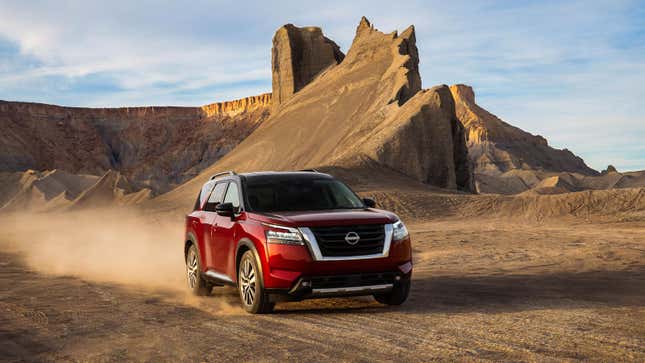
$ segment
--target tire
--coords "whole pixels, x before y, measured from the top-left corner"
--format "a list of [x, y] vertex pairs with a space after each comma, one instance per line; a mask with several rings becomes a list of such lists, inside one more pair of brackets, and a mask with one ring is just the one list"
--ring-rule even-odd
[[265, 292], [262, 279], [262, 275], [259, 268], [253, 251], [249, 250], [244, 253], [240, 261], [238, 268], [238, 289], [242, 305], [247, 312], [254, 314], [272, 313], [275, 304], [270, 302], [268, 294]]
[[382, 304], [389, 305], [400, 305], [404, 303], [409, 295], [411, 281], [409, 278], [401, 281], [395, 284], [392, 290], [386, 293], [374, 294], [373, 296], [375, 300]]
[[194, 295], [199, 296], [207, 296], [211, 293], [213, 285], [205, 280], [202, 276], [201, 271], [201, 267], [199, 255], [195, 245], [191, 245], [186, 255], [186, 269], [188, 286]]

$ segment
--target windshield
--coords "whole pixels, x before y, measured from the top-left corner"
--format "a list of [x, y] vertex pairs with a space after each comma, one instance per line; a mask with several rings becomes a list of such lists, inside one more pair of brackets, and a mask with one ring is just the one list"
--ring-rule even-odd
[[285, 211], [322, 210], [333, 209], [350, 209], [365, 208], [362, 200], [342, 182], [333, 179], [295, 178], [281, 178], [277, 179], [264, 179], [248, 180], [246, 184], [246, 193], [251, 210], [262, 212]]

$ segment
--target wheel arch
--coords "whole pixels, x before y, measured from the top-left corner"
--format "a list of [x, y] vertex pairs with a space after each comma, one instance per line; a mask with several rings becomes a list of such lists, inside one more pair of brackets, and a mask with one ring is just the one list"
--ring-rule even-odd
[[189, 249], [191, 245], [195, 245], [199, 257], [201, 262], [201, 254], [200, 250], [199, 245], [195, 236], [192, 232], [188, 232], [186, 235], [184, 245], [184, 260], [186, 260], [187, 254]]
[[259, 252], [252, 240], [248, 238], [243, 238], [238, 241], [236, 248], [235, 257], [235, 272], [234, 276], [237, 282], [239, 280], [238, 276], [239, 270], [239, 265], [242, 257], [244, 253], [248, 251], [252, 251], [255, 259], [256, 260], [256, 264], [259, 270], [260, 281], [263, 287], [264, 285], [263, 265], [262, 263]]

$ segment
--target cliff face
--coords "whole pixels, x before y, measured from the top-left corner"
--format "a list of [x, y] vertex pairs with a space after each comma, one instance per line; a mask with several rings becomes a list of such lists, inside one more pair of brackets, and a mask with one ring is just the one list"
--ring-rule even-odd
[[272, 58], [272, 84], [274, 105], [277, 106], [285, 101], [309, 83], [322, 71], [332, 65], [338, 64], [343, 60], [344, 56], [339, 47], [332, 41], [324, 36], [321, 29], [317, 27], [306, 27], [300, 28], [291, 24], [287, 24], [278, 29], [273, 37]]
[[29, 103], [0, 101], [0, 127], [4, 130], [0, 137], [0, 171], [47, 170], [58, 169], [73, 173], [101, 175], [111, 169], [119, 171], [138, 188], [149, 188], [158, 193], [164, 192], [194, 176], [232, 149], [268, 117], [271, 98], [269, 93], [239, 100], [208, 105], [201, 107], [155, 107], [105, 108], [78, 108]]
[[469, 86], [463, 85], [452, 85], [450, 89], [455, 100], [456, 112], [458, 118], [466, 129], [470, 159], [474, 166], [475, 174], [497, 175], [514, 169], [535, 170], [557, 172], [573, 172], [585, 175], [597, 175], [597, 172], [586, 165], [583, 160], [568, 150], [561, 150], [550, 147], [546, 139], [538, 135], [533, 135], [507, 123], [482, 108], [475, 103], [475, 97], [473, 89]]
[[270, 108], [272, 101], [272, 93], [265, 93], [260, 95], [248, 97], [236, 100], [210, 104], [201, 107], [201, 109], [204, 113], [206, 117], [219, 116], [235, 116], [244, 113], [252, 112], [258, 110], [264, 110]]

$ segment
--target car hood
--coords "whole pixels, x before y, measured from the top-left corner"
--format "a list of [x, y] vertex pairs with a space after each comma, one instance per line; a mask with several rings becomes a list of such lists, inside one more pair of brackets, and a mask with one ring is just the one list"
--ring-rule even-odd
[[306, 227], [321, 226], [344, 225], [369, 224], [384, 224], [397, 222], [398, 218], [395, 214], [390, 212], [373, 208], [366, 209], [355, 209], [349, 210], [345, 209], [317, 211], [280, 212], [266, 213], [251, 213], [250, 217], [261, 222], [296, 227]]

